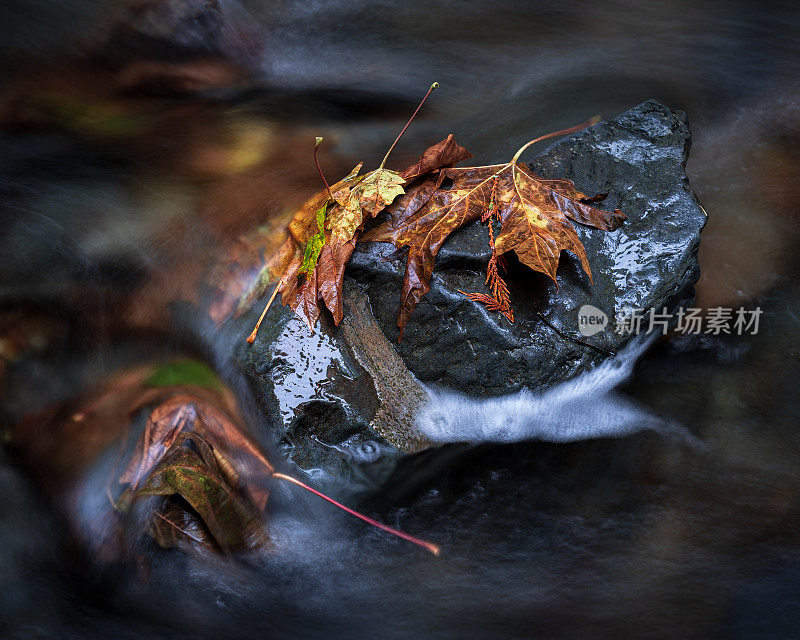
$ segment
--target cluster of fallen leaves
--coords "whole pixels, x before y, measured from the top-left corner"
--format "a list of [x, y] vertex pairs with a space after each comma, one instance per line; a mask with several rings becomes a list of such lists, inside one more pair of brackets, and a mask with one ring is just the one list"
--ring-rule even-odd
[[[543, 179], [517, 159], [524, 149], [537, 140], [574, 131], [590, 125], [593, 121], [537, 139], [521, 148], [510, 162], [504, 164], [458, 168], [453, 166], [472, 155], [457, 143], [452, 135], [427, 149], [415, 164], [398, 173], [382, 168], [359, 177], [360, 164], [342, 180], [308, 200], [290, 222], [288, 238], [262, 270], [255, 285], [240, 299], [239, 312], [245, 310], [273, 283], [278, 282], [272, 295], [281, 294], [283, 304], [291, 307], [312, 329], [320, 316], [320, 303], [329, 309], [337, 326], [343, 315], [342, 288], [344, 271], [357, 242], [382, 241], [409, 250], [397, 322], [401, 335], [420, 299], [429, 291], [436, 255], [448, 237], [457, 230], [478, 220], [488, 223], [492, 254], [487, 269], [487, 293], [464, 293], [468, 298], [502, 314], [513, 322], [510, 294], [501, 274], [505, 268], [504, 254], [514, 252], [521, 263], [554, 279], [562, 249], [575, 254], [591, 280], [591, 270], [584, 248], [571, 221], [608, 231], [618, 228], [626, 218], [619, 210], [608, 212], [593, 207], [604, 195], [589, 197], [577, 190], [570, 179]], [[386, 218], [374, 228], [365, 231], [365, 225], [383, 211]], [[501, 226], [495, 238], [494, 224]]]
[[345, 178], [311, 198], [302, 206], [289, 225], [289, 236], [272, 259], [265, 266], [254, 289], [243, 298], [240, 309], [244, 309], [273, 282], [277, 281], [277, 293], [281, 293], [283, 305], [288, 305], [313, 328], [320, 316], [320, 302], [328, 308], [337, 325], [343, 317], [342, 288], [345, 268], [364, 229], [364, 225], [392, 203], [414, 199], [421, 200], [424, 194], [433, 192], [440, 182], [439, 178], [430, 179], [433, 174], [471, 156], [451, 135], [426, 151], [417, 163], [399, 173], [381, 168], [359, 177], [360, 164]]
[[117, 511], [127, 514], [135, 504], [150, 496], [159, 496], [160, 500], [148, 503], [150, 534], [161, 547], [193, 546], [230, 552], [239, 550], [266, 548], [268, 544], [262, 517], [269, 494], [266, 485], [274, 470], [261, 451], [244, 433], [236, 418], [211, 401], [184, 393], [172, 393], [151, 411], [134, 455], [118, 482], [126, 488], [114, 504]]
[[[10, 432], [10, 445], [36, 470], [44, 488], [66, 503], [76, 532], [99, 559], [116, 560], [138, 554], [138, 541], [148, 537], [161, 547], [228, 553], [270, 549], [263, 513], [269, 496], [268, 485], [275, 471], [260, 447], [249, 435], [231, 393], [206, 365], [188, 358], [158, 367], [138, 367], [121, 372], [81, 400], [28, 416]], [[109, 470], [97, 477], [92, 470], [105, 455], [114, 460]], [[127, 440], [145, 422], [132, 450]]]
[[[591, 271], [584, 248], [569, 219], [608, 231], [618, 228], [626, 218], [618, 211], [611, 213], [591, 207], [587, 196], [579, 192], [570, 180], [547, 180], [536, 175], [525, 165], [514, 160], [505, 164], [479, 167], [447, 168], [438, 171], [428, 182], [429, 187], [436, 186], [430, 193], [423, 185], [409, 191], [405, 199], [389, 209], [389, 219], [362, 236], [363, 241], [390, 242], [399, 248], [409, 246], [409, 251], [397, 324], [402, 331], [420, 300], [429, 290], [436, 255], [447, 238], [458, 229], [477, 220], [488, 222], [492, 255], [486, 271], [490, 294], [464, 294], [471, 299], [486, 304], [489, 309], [500, 312], [513, 322], [508, 290], [500, 274], [504, 266], [502, 255], [513, 251], [522, 263], [555, 279], [561, 251], [568, 250], [577, 256], [590, 279]], [[492, 225], [496, 220], [502, 227], [495, 239]], [[447, 189], [439, 188], [445, 178], [452, 182]]]

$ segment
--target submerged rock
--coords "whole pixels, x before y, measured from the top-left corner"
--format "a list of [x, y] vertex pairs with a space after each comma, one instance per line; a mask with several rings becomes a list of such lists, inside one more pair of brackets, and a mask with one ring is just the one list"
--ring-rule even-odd
[[[542, 390], [592, 368], [621, 349], [634, 336], [616, 330], [615, 315], [627, 309], [670, 309], [691, 303], [699, 273], [697, 253], [706, 215], [690, 187], [684, 171], [690, 145], [690, 134], [686, 116], [650, 100], [621, 115], [559, 141], [528, 163], [534, 171], [545, 178], [570, 178], [584, 193], [608, 193], [600, 208], [619, 209], [628, 216], [624, 226], [611, 233], [574, 224], [592, 266], [593, 282], [582, 272], [576, 256], [562, 254], [556, 285], [545, 276], [512, 262], [508, 279], [515, 312], [515, 324], [467, 299], [458, 291], [484, 291], [485, 266], [489, 257], [488, 230], [478, 222], [459, 231], [447, 241], [438, 256], [431, 289], [415, 311], [400, 344], [395, 323], [406, 259], [386, 243], [359, 244], [347, 270], [348, 299], [371, 309], [377, 331], [370, 330], [362, 314], [355, 328], [326, 326], [313, 335], [286, 308], [273, 312], [274, 319], [253, 348], [243, 348], [239, 357], [259, 401], [277, 425], [286, 456], [305, 470], [316, 469], [333, 476], [347, 474], [379, 482], [400, 455], [425, 447], [425, 440], [412, 432], [415, 407], [398, 405], [422, 402], [425, 394], [408, 381], [413, 380], [479, 397], [495, 397], [524, 389]], [[578, 311], [584, 305], [593, 305], [609, 317], [608, 327], [586, 338], [578, 330]], [[405, 421], [406, 437], [397, 438], [385, 428]]]

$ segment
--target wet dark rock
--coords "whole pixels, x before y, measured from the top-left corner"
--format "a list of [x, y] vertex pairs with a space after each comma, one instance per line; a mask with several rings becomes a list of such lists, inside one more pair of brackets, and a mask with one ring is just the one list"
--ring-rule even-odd
[[[465, 299], [457, 290], [484, 291], [485, 266], [489, 256], [487, 229], [480, 222], [461, 230], [448, 240], [438, 257], [431, 290], [415, 312], [397, 349], [410, 369], [422, 382], [454, 388], [473, 395], [496, 396], [528, 387], [534, 389], [563, 381], [594, 365], [625, 345], [632, 337], [614, 332], [615, 313], [626, 308], [668, 310], [692, 300], [699, 273], [697, 251], [706, 216], [683, 173], [691, 142], [686, 116], [651, 100], [615, 118], [559, 141], [529, 163], [535, 172], [549, 178], [570, 178], [582, 192], [609, 194], [598, 206], [609, 211], [618, 208], [629, 217], [621, 229], [610, 233], [575, 224], [591, 265], [594, 283], [589, 280], [572, 254], [563, 252], [557, 276], [559, 290], [550, 279], [513, 262], [509, 282], [515, 313], [515, 324]], [[392, 245], [372, 243], [359, 245], [347, 273], [366, 286], [377, 322], [395, 344], [398, 333], [395, 323], [406, 258], [395, 257]], [[609, 327], [592, 337], [583, 337], [578, 330], [578, 309], [588, 303], [609, 315]]]
[[[328, 318], [323, 317], [317, 331], [312, 334], [304, 323], [290, 309], [276, 306], [252, 347], [237, 339], [237, 356], [261, 412], [275, 429], [272, 436], [278, 444], [278, 449], [288, 462], [304, 471], [319, 484], [342, 480], [342, 487], [357, 493], [376, 489], [392, 471], [402, 452], [370, 427], [382, 408], [374, 377], [359, 361], [353, 348]], [[253, 318], [248, 315], [243, 326]]]
[[[692, 302], [699, 273], [697, 253], [706, 215], [690, 187], [684, 172], [691, 137], [685, 115], [650, 100], [615, 118], [557, 142], [529, 163], [542, 177], [569, 178], [585, 193], [608, 193], [600, 207], [621, 210], [629, 217], [621, 229], [611, 233], [575, 225], [587, 252], [594, 279], [592, 284], [573, 255], [563, 253], [557, 276], [558, 285], [518, 264], [512, 264], [508, 278], [515, 311], [515, 324], [467, 300], [458, 290], [482, 291], [489, 252], [487, 229], [478, 223], [459, 231], [445, 243], [436, 263], [431, 292], [421, 300], [400, 344], [395, 323], [406, 259], [386, 243], [359, 244], [348, 268], [346, 285], [369, 301], [375, 324], [389, 341], [374, 340], [378, 352], [395, 349], [405, 366], [421, 383], [454, 389], [475, 396], [497, 396], [528, 388], [536, 390], [561, 382], [591, 368], [624, 346], [632, 336], [615, 332], [615, 314], [625, 308], [668, 310]], [[420, 449], [380, 435], [373, 423], [382, 406], [381, 383], [399, 373], [391, 358], [373, 368], [357, 355], [364, 348], [343, 327], [324, 326], [312, 336], [297, 317], [284, 309], [272, 311], [273, 319], [252, 348], [242, 348], [240, 360], [263, 409], [277, 426], [285, 455], [300, 467], [326, 476], [380, 482], [403, 453]], [[609, 327], [586, 338], [578, 331], [578, 309], [588, 303], [609, 315]]]

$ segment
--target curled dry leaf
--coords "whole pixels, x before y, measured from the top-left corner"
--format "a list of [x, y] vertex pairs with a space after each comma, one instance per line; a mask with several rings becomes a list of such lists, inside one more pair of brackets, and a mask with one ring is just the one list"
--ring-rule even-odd
[[[187, 542], [192, 546], [229, 552], [262, 549], [270, 547], [262, 516], [266, 500], [265, 492], [261, 506], [253, 501], [249, 490], [242, 490], [246, 485], [229, 460], [219, 449], [190, 427], [186, 415], [194, 413], [192, 405], [184, 405], [185, 413], [175, 430], [177, 434], [149, 472], [123, 493], [116, 508], [126, 511], [133, 509], [149, 496], [161, 496], [163, 501], [144, 501], [149, 514], [149, 532], [162, 547], [184, 546]], [[264, 475], [265, 480], [271, 475], [271, 471]]]
[[457, 144], [453, 134], [449, 134], [445, 139], [427, 149], [419, 158], [418, 162], [410, 166], [400, 173], [401, 177], [409, 184], [426, 175], [445, 167], [450, 167], [473, 156], [464, 148]]
[[131, 490], [137, 490], [142, 482], [173, 448], [178, 441], [188, 433], [196, 434], [211, 447], [216, 456], [223, 458], [225, 466], [233, 468], [256, 507], [261, 511], [265, 508], [269, 493], [265, 487], [274, 469], [263, 453], [244, 433], [237, 420], [212, 402], [187, 394], [179, 394], [168, 398], [151, 411], [136, 451], [124, 473], [119, 478], [120, 483], [129, 485]]

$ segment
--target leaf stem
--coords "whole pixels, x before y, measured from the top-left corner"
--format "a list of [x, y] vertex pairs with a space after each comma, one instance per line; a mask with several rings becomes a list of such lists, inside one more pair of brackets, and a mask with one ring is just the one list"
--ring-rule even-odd
[[518, 150], [512, 159], [509, 164], [515, 164], [523, 152], [530, 146], [538, 142], [549, 138], [573, 133], [598, 123], [602, 120], [600, 116], [595, 116], [587, 121], [578, 125], [562, 130], [544, 135], [529, 141]]
[[317, 151], [323, 140], [323, 137], [316, 137], [315, 141], [314, 154], [314, 160], [319, 174], [325, 186], [329, 197], [332, 201], [334, 199], [329, 185], [319, 164]]
[[280, 280], [274, 290], [262, 313], [253, 330], [247, 339], [247, 344], [253, 344], [256, 338], [256, 336], [261, 324], [265, 318], [266, 314], [275, 298], [279, 289], [280, 289], [281, 284]]
[[416, 109], [387, 152], [382, 161], [378, 169], [378, 170], [382, 170], [390, 154], [396, 145], [418, 113], [430, 94], [434, 90], [439, 86], [438, 82], [434, 82], [429, 89]]
[[162, 519], [174, 528], [199, 544], [203, 544], [201, 540], [193, 536], [179, 527], [175, 524], [157, 512], [155, 512], [155, 515]]
[[285, 480], [294, 484], [316, 495], [358, 518], [376, 527], [426, 549], [437, 556], [440, 554], [440, 547], [432, 543], [425, 541], [383, 524], [347, 507], [322, 493], [305, 484], [293, 477], [277, 472], [272, 474], [274, 478]]

